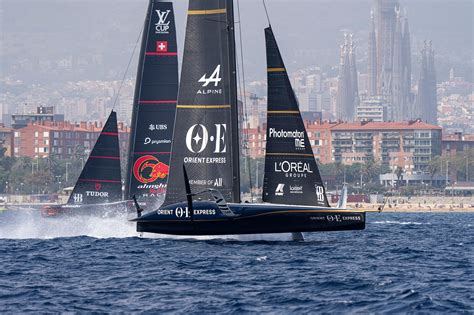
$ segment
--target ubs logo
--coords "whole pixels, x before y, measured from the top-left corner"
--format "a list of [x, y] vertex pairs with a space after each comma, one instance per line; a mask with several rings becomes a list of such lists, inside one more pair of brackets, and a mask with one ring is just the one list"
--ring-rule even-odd
[[168, 16], [171, 11], [171, 10], [162, 11], [160, 10], [155, 10], [155, 13], [156, 11], [158, 17], [158, 21], [155, 25], [155, 34], [168, 34], [169, 32], [169, 27], [170, 21], [167, 21]]
[[189, 151], [193, 153], [200, 153], [204, 151], [207, 147], [210, 142], [214, 142], [213, 153], [226, 153], [226, 124], [214, 124], [215, 128], [213, 135], [210, 135], [208, 130], [205, 125], [199, 124], [193, 124], [188, 130], [186, 136], [186, 146]]

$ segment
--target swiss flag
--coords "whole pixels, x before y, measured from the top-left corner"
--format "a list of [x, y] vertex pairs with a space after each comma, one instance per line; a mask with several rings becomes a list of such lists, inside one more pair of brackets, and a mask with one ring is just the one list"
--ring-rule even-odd
[[166, 41], [156, 41], [156, 51], [159, 52], [168, 52], [168, 42]]

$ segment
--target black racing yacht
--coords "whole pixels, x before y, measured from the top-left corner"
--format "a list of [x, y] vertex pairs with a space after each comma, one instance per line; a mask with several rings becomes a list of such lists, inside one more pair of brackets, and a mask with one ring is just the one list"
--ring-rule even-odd
[[43, 216], [50, 217], [77, 215], [95, 215], [103, 217], [116, 216], [120, 214], [126, 214], [129, 208], [127, 201], [122, 201], [122, 187], [121, 176], [119, 142], [116, 112], [112, 111], [107, 120], [95, 144], [66, 204], [44, 206], [41, 210]]
[[125, 184], [125, 199], [131, 199], [136, 195], [141, 207], [150, 208], [164, 200], [159, 198], [165, 194], [169, 171], [172, 138], [177, 99], [178, 85], [178, 71], [177, 48], [174, 13], [172, 3], [159, 0], [150, 0], [145, 20], [136, 81], [132, 114], [128, 161]]
[[189, 4], [182, 70], [179, 91], [167, 191], [164, 204], [156, 210], [141, 215], [141, 209], [137, 206], [137, 232], [145, 232], [183, 235], [215, 235], [232, 234], [293, 233], [323, 231], [359, 230], [365, 228], [365, 212], [341, 208], [330, 208], [325, 190], [287, 73], [271, 28], [265, 28], [268, 90], [267, 135], [263, 197], [264, 203], [242, 203], [240, 199], [238, 107], [237, 100], [233, 0], [190, 0]]

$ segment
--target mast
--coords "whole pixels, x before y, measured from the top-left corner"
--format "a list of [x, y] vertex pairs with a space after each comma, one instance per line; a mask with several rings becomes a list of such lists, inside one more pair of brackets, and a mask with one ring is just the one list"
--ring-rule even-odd
[[131, 179], [132, 181], [131, 171], [134, 160], [134, 153], [133, 155], [135, 144], [137, 123], [138, 109], [138, 103], [143, 71], [143, 63], [145, 55], [146, 49], [146, 39], [148, 35], [145, 30], [148, 30], [150, 25], [150, 15], [152, 8], [153, 4], [153, 0], [150, 0], [147, 11], [146, 17], [144, 23], [142, 39], [137, 72], [135, 86], [131, 121], [129, 139], [129, 144], [127, 160], [127, 169], [125, 183], [125, 199], [129, 199], [131, 192]]
[[228, 37], [229, 60], [230, 88], [231, 114], [232, 134], [232, 141], [234, 145], [234, 151], [232, 164], [233, 170], [233, 202], [240, 203], [240, 163], [239, 118], [239, 112], [237, 95], [236, 66], [235, 30], [233, 0], [228, 0], [226, 5], [227, 9]]

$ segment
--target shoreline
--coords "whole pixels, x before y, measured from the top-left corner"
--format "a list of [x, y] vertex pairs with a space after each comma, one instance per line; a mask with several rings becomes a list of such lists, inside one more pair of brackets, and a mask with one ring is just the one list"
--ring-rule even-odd
[[421, 205], [423, 206], [408, 204], [394, 205], [386, 204], [385, 206], [382, 204], [360, 204], [348, 204], [348, 207], [354, 209], [354, 210], [361, 209], [374, 211], [384, 206], [382, 212], [386, 212], [395, 213], [399, 212], [408, 213], [441, 213], [464, 212], [468, 213], [470, 212], [474, 212], [474, 207], [470, 206], [457, 204], [458, 205], [447, 204], [449, 205], [441, 204], [442, 205], [437, 204]]
[[474, 208], [455, 208], [451, 209], [385, 209], [381, 212], [388, 213], [474, 213]]

